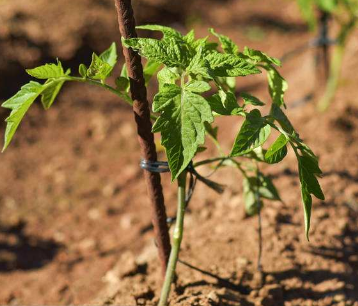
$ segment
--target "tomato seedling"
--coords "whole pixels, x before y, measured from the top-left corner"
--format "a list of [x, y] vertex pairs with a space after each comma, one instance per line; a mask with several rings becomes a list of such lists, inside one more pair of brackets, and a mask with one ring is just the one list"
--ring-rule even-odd
[[303, 16], [313, 31], [315, 29], [318, 22], [318, 16], [315, 11], [319, 10], [331, 16], [335, 20], [339, 27], [339, 31], [335, 40], [336, 44], [333, 49], [333, 53], [331, 58], [328, 78], [324, 93], [318, 104], [318, 108], [322, 111], [326, 110], [329, 106], [334, 96], [337, 89], [340, 76], [343, 59], [347, 42], [355, 27], [358, 23], [358, 0], [297, 0]]
[[[212, 29], [208, 30], [219, 40], [220, 45], [210, 41], [208, 37], [196, 39], [193, 30], [184, 35], [172, 28], [158, 25], [137, 26], [137, 29], [159, 31], [163, 34], [163, 39], [143, 38], [122, 39], [123, 45], [136, 51], [148, 60], [143, 73], [148, 81], [160, 69], [157, 75], [159, 87], [152, 104], [153, 132], [160, 133], [162, 144], [165, 148], [172, 181], [178, 181], [178, 206], [173, 238], [173, 244], [159, 305], [166, 305], [174, 275], [183, 234], [184, 215], [186, 206], [185, 196], [187, 185], [187, 173], [190, 172], [199, 177], [195, 169], [200, 166], [218, 162], [216, 168], [229, 165], [236, 168], [243, 173], [244, 197], [248, 214], [254, 214], [261, 209], [262, 199], [279, 200], [279, 195], [271, 180], [257, 169], [259, 163], [276, 164], [283, 160], [291, 146], [297, 158], [305, 220], [305, 231], [308, 239], [313, 194], [320, 199], [325, 199], [316, 177], [322, 173], [318, 165], [318, 159], [312, 151], [302, 140], [283, 111], [285, 106], [284, 95], [288, 85], [275, 67], [280, 66], [280, 61], [260, 51], [246, 47], [242, 50], [228, 37], [217, 33]], [[117, 62], [116, 45], [112, 44], [109, 49], [98, 55], [94, 53], [88, 69], [83, 63], [79, 67], [79, 76], [73, 76], [69, 70], [64, 70], [60, 61], [27, 70], [30, 75], [46, 81], [42, 83], [33, 81], [23, 86], [18, 93], [3, 103], [3, 107], [11, 109], [11, 113], [7, 120], [4, 149], [7, 148], [26, 112], [36, 99], [40, 98], [45, 110], [51, 106], [65, 82], [72, 81], [87, 83], [101, 87], [121, 97], [128, 105], [133, 103], [128, 94], [130, 81], [124, 65], [121, 75], [116, 79], [116, 86], [109, 85], [106, 81]], [[269, 93], [272, 101], [269, 114], [263, 115], [259, 108], [265, 105], [261, 100], [244, 91], [236, 95], [236, 78], [263, 73], [267, 74]], [[231, 151], [226, 154], [221, 149], [217, 135], [218, 127], [214, 126], [214, 118], [220, 116], [242, 117], [244, 120], [233, 143]], [[201, 160], [193, 163], [193, 159], [203, 151], [206, 135], [210, 137], [218, 148], [220, 156], [209, 159]], [[273, 129], [279, 135], [273, 143], [265, 145]], [[209, 186], [220, 192], [219, 185], [200, 177]], [[243, 160], [249, 160], [250, 164]]]

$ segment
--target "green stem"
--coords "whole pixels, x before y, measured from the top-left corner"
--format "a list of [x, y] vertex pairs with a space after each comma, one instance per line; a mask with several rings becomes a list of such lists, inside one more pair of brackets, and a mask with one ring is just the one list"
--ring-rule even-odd
[[183, 171], [179, 176], [177, 180], [178, 182], [178, 204], [176, 222], [174, 230], [173, 237], [172, 248], [168, 264], [164, 282], [162, 289], [160, 300], [158, 306], [168, 306], [168, 298], [170, 293], [171, 285], [173, 281], [174, 277], [180, 249], [181, 242], [183, 237], [185, 205], [186, 206], [185, 200], [186, 178], [186, 171]]
[[[121, 92], [107, 84], [103, 82], [94, 80], [92, 79], [77, 77], [70, 76], [59, 78], [65, 81], [73, 81], [77, 82], [86, 83], [97, 86], [101, 87], [111, 92], [119, 97], [127, 103], [128, 105], [133, 106], [133, 102], [129, 95], [126, 93]], [[150, 116], [152, 120], [156, 120], [157, 118], [158, 117], [152, 114]]]
[[68, 77], [64, 77], [64, 80], [69, 81], [74, 81], [78, 82], [87, 83], [101, 87], [113, 93], [124, 100], [126, 103], [132, 106], [133, 104], [133, 102], [130, 97], [118, 91], [114, 88], [106, 84], [99, 81], [94, 80], [86, 78], [76, 77], [70, 76], [66, 76]]
[[195, 168], [201, 166], [218, 161], [230, 160], [235, 166], [235, 167], [241, 171], [245, 178], [246, 177], [247, 177], [246, 171], [242, 168], [241, 164], [234, 158], [229, 156], [221, 156], [223, 157], [219, 157], [208, 159], [207, 159], [194, 163], [193, 166]]
[[347, 38], [353, 29], [356, 22], [356, 18], [352, 18], [347, 24], [343, 25], [337, 40], [337, 45], [334, 49], [331, 62], [329, 75], [325, 91], [321, 99], [318, 104], [318, 109], [321, 111], [325, 111], [330, 105], [331, 101], [334, 97], [338, 84], [340, 76], [341, 68], [344, 55]]
[[218, 161], [227, 160], [227, 159], [231, 159], [230, 157], [226, 156], [221, 156], [223, 157], [219, 157], [208, 159], [207, 159], [194, 163], [193, 166], [194, 168], [197, 167], [211, 163]]
[[231, 161], [235, 164], [237, 169], [239, 169], [241, 173], [242, 173], [245, 178], [248, 178], [248, 176], [246, 172], [242, 167], [240, 163], [234, 159], [231, 159]]

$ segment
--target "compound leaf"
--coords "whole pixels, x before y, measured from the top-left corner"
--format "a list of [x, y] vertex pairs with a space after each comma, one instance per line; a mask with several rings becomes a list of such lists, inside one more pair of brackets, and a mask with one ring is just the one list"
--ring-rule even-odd
[[176, 179], [178, 176], [187, 166], [196, 153], [199, 146], [204, 143], [205, 135], [205, 129], [204, 122], [212, 122], [213, 120], [210, 107], [205, 99], [199, 95], [181, 88], [173, 84], [164, 84], [161, 91], [154, 97], [153, 104], [153, 111], [162, 113], [153, 126], [153, 132], [161, 132], [161, 144], [165, 147], [169, 165], [172, 175], [172, 180]]

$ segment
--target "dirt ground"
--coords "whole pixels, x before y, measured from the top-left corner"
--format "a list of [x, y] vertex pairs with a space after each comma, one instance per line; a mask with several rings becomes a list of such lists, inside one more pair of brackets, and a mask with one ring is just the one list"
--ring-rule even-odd
[[[32, 107], [9, 149], [0, 156], [0, 304], [15, 305], [57, 305], [72, 304], [103, 305], [155, 305], [158, 300], [161, 278], [150, 223], [148, 203], [145, 186], [138, 164], [140, 157], [131, 110], [114, 96], [99, 89], [80, 84], [67, 84], [53, 107], [45, 113], [38, 103]], [[304, 105], [294, 102], [312, 91], [315, 80], [312, 49], [285, 62], [281, 71], [290, 84], [287, 94], [288, 114], [301, 136], [318, 155], [324, 175], [321, 182], [327, 200], [314, 202], [310, 242], [304, 238], [303, 216], [295, 158], [291, 152], [282, 164], [261, 169], [271, 176], [278, 188], [283, 202], [267, 202], [262, 213], [263, 239], [263, 284], [256, 265], [258, 252], [258, 217], [247, 218], [243, 210], [241, 177], [235, 170], [223, 169], [211, 178], [228, 186], [220, 197], [199, 182], [187, 213], [176, 288], [171, 295], [172, 305], [251, 305], [259, 306], [300, 305], [358, 305], [358, 108], [357, 93], [358, 45], [356, 32], [348, 45], [340, 87], [330, 109], [324, 114], [317, 112], [313, 101]], [[20, 85], [28, 81], [24, 68], [32, 67], [59, 57], [65, 66], [76, 72], [79, 62], [89, 62], [92, 50], [99, 52], [108, 46], [112, 40], [120, 42], [112, 0], [50, 1], [0, 0], [0, 103], [14, 94]], [[218, 32], [231, 36], [240, 46], [248, 45], [279, 57], [312, 38], [301, 20], [295, 2], [282, 0], [190, 1], [143, 0], [134, 2], [138, 23], [159, 23], [173, 26], [182, 31], [194, 27], [198, 36], [205, 37], [207, 27], [215, 27]], [[245, 89], [263, 99], [268, 98], [264, 76], [240, 79], [239, 90]], [[227, 152], [238, 130], [238, 121], [220, 120], [219, 136]], [[175, 214], [176, 193], [168, 175], [164, 173], [163, 178], [168, 215]], [[153, 83], [149, 88], [150, 98], [156, 88]], [[1, 122], [8, 113], [0, 109]], [[205, 167], [199, 170], [204, 174], [212, 171]], [[212, 147], [203, 156], [215, 154]], [[3, 122], [0, 126], [1, 135], [6, 127]]]

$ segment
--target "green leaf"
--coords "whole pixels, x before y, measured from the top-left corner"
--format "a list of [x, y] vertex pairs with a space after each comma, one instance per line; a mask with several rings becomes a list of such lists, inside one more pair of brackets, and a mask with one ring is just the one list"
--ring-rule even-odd
[[186, 70], [187, 70], [188, 73], [201, 76], [206, 78], [208, 79], [212, 79], [210, 68], [208, 61], [204, 58], [204, 51], [206, 40], [204, 40], [199, 46], [196, 53], [192, 59], [191, 60]]
[[165, 40], [159, 40], [148, 38], [139, 38], [123, 39], [122, 37], [122, 42], [126, 47], [130, 47], [134, 50], [139, 51], [139, 54], [149, 60], [152, 60], [156, 62], [162, 63], [169, 67], [186, 67], [188, 59], [187, 58], [188, 54], [187, 50], [184, 45], [185, 42], [181, 43], [171, 37]]
[[41, 101], [44, 108], [45, 109], [49, 109], [53, 103], [58, 94], [62, 87], [65, 81], [62, 81], [54, 79], [49, 83], [44, 84], [44, 89], [42, 93], [41, 94]]
[[240, 97], [242, 97], [244, 101], [244, 105], [251, 105], [249, 104], [256, 106], [261, 106], [265, 105], [262, 101], [255, 97], [247, 93], [242, 92], [241, 94], [240, 92]]
[[247, 215], [252, 216], [258, 213], [259, 209], [260, 211], [263, 206], [263, 202], [261, 200], [257, 191], [257, 180], [254, 176], [249, 178], [245, 177], [243, 179], [243, 197], [245, 205], [245, 210], [247, 214]]
[[234, 77], [227, 77], [226, 79], [226, 83], [229, 88], [232, 92], [235, 92], [236, 82], [236, 78]]
[[90, 78], [104, 81], [110, 74], [113, 68], [110, 64], [104, 61], [98, 56], [94, 53], [92, 55], [92, 61], [87, 71], [87, 76]]
[[218, 91], [220, 92], [211, 96], [206, 99], [209, 103], [211, 107], [212, 111], [220, 115], [228, 116], [233, 115], [241, 115], [243, 114], [243, 110], [238, 104], [235, 95], [231, 92]]
[[262, 145], [267, 139], [270, 134], [271, 130], [270, 126], [266, 122], [265, 118], [261, 117], [261, 114], [259, 110], [255, 109], [248, 114], [236, 138], [230, 155], [234, 157], [243, 155]]
[[161, 132], [161, 144], [165, 147], [169, 165], [172, 175], [172, 180], [176, 179], [181, 172], [186, 168], [195, 154], [199, 145], [203, 144], [205, 139], [205, 129], [204, 122], [212, 122], [213, 120], [210, 107], [205, 99], [199, 95], [181, 88], [173, 84], [164, 84], [161, 91], [154, 97], [153, 104], [153, 111], [162, 113], [153, 126], [153, 132]]
[[102, 53], [101, 53], [99, 57], [102, 61], [106, 63], [113, 68], [116, 65], [117, 61], [117, 53], [116, 44], [113, 42], [109, 48]]
[[209, 31], [211, 33], [215, 36], [218, 37], [221, 44], [221, 47], [225, 53], [232, 54], [237, 54], [239, 50], [238, 49], [237, 45], [228, 37], [224, 35], [216, 33], [213, 28], [210, 28]]
[[252, 74], [257, 74], [262, 72], [253, 65], [249, 63], [242, 57], [230, 54], [224, 54], [217, 52], [213, 52], [208, 54], [205, 58], [208, 62], [212, 71], [215, 76], [224, 77], [229, 77], [244, 76]]
[[280, 66], [281, 62], [277, 59], [269, 56], [263, 52], [245, 47], [243, 54], [252, 60], [255, 64], [264, 63], [260, 65], [267, 71], [269, 87], [269, 91], [272, 99], [274, 103], [275, 103], [279, 106], [283, 106], [284, 104], [283, 96], [288, 87], [287, 83], [284, 79], [279, 73], [273, 65]]
[[318, 176], [322, 174], [322, 172], [320, 168], [319, 169], [318, 161], [317, 157], [306, 153], [306, 151], [304, 151], [302, 156], [300, 158], [301, 161], [306, 168], [310, 169], [310, 171], [314, 174]]
[[171, 38], [182, 40], [184, 39], [182, 34], [172, 28], [160, 25], [139, 25], [141, 26], [136, 26], [136, 29], [148, 30], [155, 31], [159, 31], [163, 33], [164, 35], [164, 39]]
[[128, 90], [130, 84], [129, 83], [129, 79], [125, 77], [121, 76], [120, 76], [116, 78], [115, 81], [116, 86], [117, 90], [122, 91], [127, 91], [127, 88]]
[[287, 154], [287, 148], [286, 143], [287, 145], [288, 140], [282, 133], [276, 140], [268, 149], [265, 155], [265, 161], [270, 164], [272, 164], [280, 162]]
[[128, 73], [126, 65], [126, 63], [124, 63], [122, 67], [120, 76], [123, 77], [127, 78], [128, 80]]
[[89, 69], [85, 66], [87, 65], [81, 64], [79, 66], [79, 74], [84, 78], [86, 78], [87, 74], [87, 69]]
[[263, 63], [273, 64], [277, 66], [281, 66], [281, 63], [279, 59], [272, 57], [268, 56], [267, 54], [262, 52], [258, 50], [251, 49], [247, 47], [245, 47], [243, 53], [244, 55], [248, 57], [256, 63], [265, 62]]
[[260, 197], [270, 200], [277, 201], [281, 201], [281, 199], [276, 188], [271, 180], [272, 179], [260, 172], [259, 175], [259, 191]]
[[299, 157], [299, 167], [301, 183], [303, 180], [307, 185], [307, 189], [310, 193], [314, 195], [319, 199], [324, 200], [325, 198], [317, 179], [315, 175], [314, 169], [313, 169], [309, 167], [313, 164], [311, 162], [307, 162], [311, 159], [310, 158], [303, 156]]
[[152, 60], [148, 60], [145, 66], [143, 71], [145, 80], [145, 84], [148, 85], [149, 81], [152, 77], [158, 70], [162, 64], [154, 61]]
[[272, 104], [270, 112], [270, 116], [274, 118], [280, 124], [284, 131], [290, 134], [294, 133], [294, 129], [291, 123], [285, 114], [279, 106], [275, 104]]
[[192, 45], [194, 43], [195, 39], [195, 34], [194, 30], [192, 30], [186, 34], [183, 38], [185, 42], [189, 45]]
[[41, 79], [58, 78], [66, 75], [62, 67], [62, 65], [60, 61], [59, 60], [57, 64], [47, 64], [31, 69], [26, 69], [26, 72], [30, 75], [38, 79]]
[[203, 54], [205, 55], [213, 51], [217, 51], [218, 44], [214, 42], [210, 42], [206, 39], [208, 39], [208, 37], [204, 37], [193, 41], [190, 45], [191, 49], [195, 51], [196, 53], [201, 47], [203, 50]]
[[309, 236], [310, 222], [312, 206], [312, 198], [307, 188], [307, 186], [305, 183], [301, 183], [301, 194], [303, 205], [304, 211], [305, 231], [307, 240], [309, 241]]
[[198, 93], [202, 93], [207, 91], [211, 89], [210, 85], [207, 82], [203, 81], [192, 80], [185, 84], [185, 89], [192, 92]]
[[276, 188], [273, 183], [271, 179], [263, 174], [264, 173], [259, 172], [257, 177], [253, 176], [244, 178], [243, 182], [245, 209], [248, 215], [252, 216], [258, 213], [258, 209], [261, 209], [263, 205], [261, 198], [262, 198], [274, 201], [281, 201], [281, 199]]
[[176, 68], [172, 68], [164, 67], [158, 72], [157, 77], [159, 84], [159, 89], [161, 89], [162, 88], [164, 84], [175, 84], [175, 83], [180, 77], [179, 73], [178, 73]]
[[283, 106], [285, 105], [284, 100], [284, 94], [287, 89], [288, 89], [288, 85], [286, 81], [273, 66], [266, 66], [267, 73], [268, 77], [269, 88], [269, 92], [271, 96], [273, 102], [279, 106]]
[[318, 162], [314, 157], [307, 155], [301, 156], [297, 155], [299, 171], [299, 175], [301, 186], [301, 192], [304, 210], [306, 236], [308, 240], [308, 236], [310, 225], [310, 220], [312, 205], [312, 200], [311, 193], [319, 199], [324, 200], [325, 198], [317, 179], [315, 176], [322, 173], [318, 166]]
[[1, 107], [7, 108], [12, 110], [9, 117], [5, 120], [7, 123], [5, 134], [5, 140], [2, 152], [7, 148], [11, 141], [19, 125], [25, 114], [29, 108], [38, 96], [43, 92], [44, 86], [37, 82], [32, 81], [27, 84], [21, 87], [20, 91], [19, 91], [12, 97], [3, 103]]

